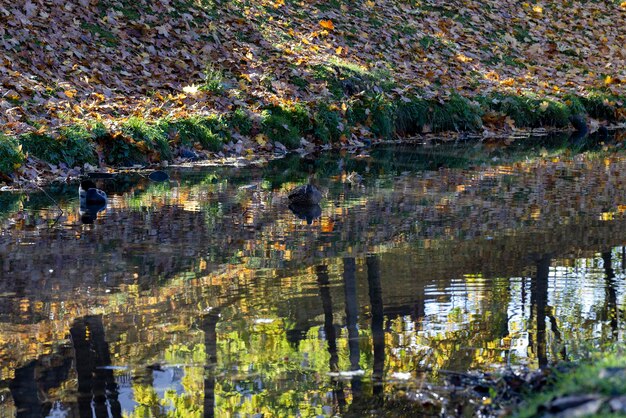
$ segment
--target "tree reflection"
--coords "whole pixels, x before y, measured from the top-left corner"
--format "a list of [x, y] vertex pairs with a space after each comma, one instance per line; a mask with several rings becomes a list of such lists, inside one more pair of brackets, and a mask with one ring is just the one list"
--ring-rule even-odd
[[374, 357], [372, 378], [374, 387], [374, 395], [381, 395], [383, 390], [382, 380], [384, 371], [385, 353], [385, 344], [383, 324], [384, 321], [382, 291], [380, 277], [379, 258], [375, 255], [370, 255], [366, 257], [367, 273], [371, 311], [371, 330], [372, 336]]
[[202, 316], [201, 327], [204, 333], [204, 339], [206, 358], [204, 376], [204, 418], [213, 418], [215, 415], [215, 366], [217, 363], [217, 336], [216, 327], [221, 313], [217, 308]]
[[614, 270], [612, 266], [612, 255], [611, 251], [606, 251], [601, 254], [604, 266], [605, 280], [605, 296], [603, 314], [603, 320], [608, 320], [610, 327], [612, 340], [616, 340], [618, 335], [618, 321], [617, 296]]
[[89, 316], [75, 320], [70, 331], [75, 358], [75, 367], [78, 379], [78, 388], [77, 398], [80, 417], [92, 417], [92, 407], [95, 418], [108, 417], [108, 409], [113, 418], [121, 417], [121, 407], [119, 403], [117, 386], [112, 369], [105, 367], [111, 365], [109, 346], [105, 339], [105, 334], [101, 316]]
[[[542, 368], [548, 366], [546, 332], [546, 322], [549, 278], [549, 274], [552, 258], [548, 255], [544, 255], [536, 261], [536, 277], [531, 283], [531, 322], [534, 317], [536, 320], [536, 346], [534, 347], [538, 362], [539, 367]], [[531, 346], [533, 345], [531, 339]]]
[[[327, 349], [330, 356], [329, 363], [329, 370], [335, 373], [339, 371], [338, 362], [339, 359], [337, 349], [337, 337], [333, 319], [333, 305], [329, 287], [330, 283], [329, 278], [328, 269], [326, 265], [320, 265], [316, 267], [317, 281], [321, 298], [324, 315], [324, 331], [328, 345]], [[333, 395], [340, 411], [344, 408], [346, 402], [343, 387], [343, 383], [339, 380], [333, 379]]]
[[[348, 336], [348, 343], [350, 367], [350, 371], [355, 371], [360, 370], [360, 355], [358, 325], [358, 304], [356, 280], [356, 265], [354, 257], [343, 258], [343, 278], [344, 284], [345, 306], [346, 320]], [[351, 382], [353, 399], [357, 401], [361, 394], [361, 376], [355, 373], [351, 378]]]

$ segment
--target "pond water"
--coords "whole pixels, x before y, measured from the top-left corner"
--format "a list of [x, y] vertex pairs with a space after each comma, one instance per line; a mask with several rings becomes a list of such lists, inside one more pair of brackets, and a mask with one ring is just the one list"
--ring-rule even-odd
[[[245, 167], [203, 167], [170, 169], [170, 181], [158, 184], [139, 174], [118, 174], [115, 179], [95, 181], [109, 196], [107, 208], [91, 222], [79, 213], [77, 185], [55, 185], [41, 193], [0, 195], [0, 416], [75, 416], [86, 417], [205, 416], [400, 416], [473, 414], [489, 401], [489, 394], [475, 389], [460, 396], [451, 377], [512, 367], [534, 369], [623, 340], [626, 252], [626, 154], [585, 148], [562, 137], [526, 139], [506, 146], [447, 144], [426, 147], [385, 145], [359, 153], [334, 153], [302, 158], [297, 155]], [[311, 176], [325, 194], [319, 208], [297, 216], [288, 208], [287, 192]]]

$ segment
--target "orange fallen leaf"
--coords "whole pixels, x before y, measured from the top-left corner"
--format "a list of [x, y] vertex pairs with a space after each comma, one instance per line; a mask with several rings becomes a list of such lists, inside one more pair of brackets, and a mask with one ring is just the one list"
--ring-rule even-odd
[[321, 26], [325, 29], [330, 30], [334, 30], [334, 25], [332, 21], [330, 20], [322, 20], [318, 23], [320, 23], [320, 27]]

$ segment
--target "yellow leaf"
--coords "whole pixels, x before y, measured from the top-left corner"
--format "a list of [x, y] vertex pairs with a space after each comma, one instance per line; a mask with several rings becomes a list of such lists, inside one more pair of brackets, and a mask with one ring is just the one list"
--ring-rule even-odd
[[335, 51], [336, 55], [340, 55], [342, 51], [342, 47], [340, 46], [338, 47], [337, 47]]
[[325, 29], [329, 30], [333, 30], [334, 29], [334, 25], [332, 21], [330, 20], [321, 20], [320, 23], [321, 26]]
[[255, 137], [255, 141], [260, 145], [263, 146], [265, 146], [267, 142], [267, 136], [264, 134], [259, 134]]
[[605, 78], [604, 82], [607, 86], [608, 85], [612, 84], [613, 80], [613, 78], [609, 75], [608, 74]]
[[76, 92], [75, 90], [65, 90], [64, 93], [67, 97], [71, 99], [72, 98], [75, 96]]
[[626, 1], [625, 1], [621, 3], [620, 6], [622, 8], [626, 9]]

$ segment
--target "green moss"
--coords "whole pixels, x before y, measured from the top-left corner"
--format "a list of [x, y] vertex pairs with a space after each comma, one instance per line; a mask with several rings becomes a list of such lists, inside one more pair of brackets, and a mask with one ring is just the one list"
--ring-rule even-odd
[[96, 160], [94, 145], [91, 140], [91, 136], [88, 130], [81, 126], [74, 126], [61, 128], [57, 137], [41, 134], [31, 133], [21, 136], [20, 140], [23, 146], [24, 151], [40, 159], [53, 164], [58, 164], [63, 163], [70, 167], [81, 166], [85, 163], [94, 164]]
[[6, 176], [11, 174], [21, 166], [25, 159], [25, 156], [22, 150], [22, 147], [15, 138], [5, 136], [0, 134], [0, 173]]

